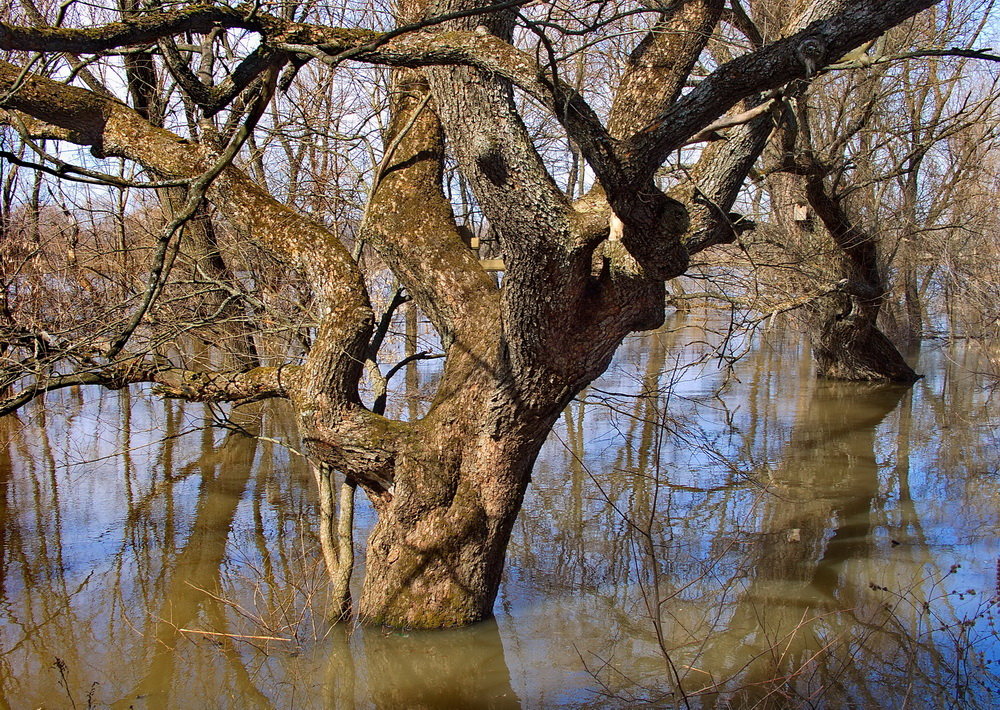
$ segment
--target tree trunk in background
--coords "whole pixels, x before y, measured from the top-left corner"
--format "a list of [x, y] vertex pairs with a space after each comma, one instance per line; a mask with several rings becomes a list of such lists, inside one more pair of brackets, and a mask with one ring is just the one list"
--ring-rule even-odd
[[[776, 220], [790, 242], [786, 249], [793, 256], [797, 251], [814, 273], [811, 278], [839, 284], [836, 289], [816, 301], [812, 308], [818, 321], [812, 328], [813, 351], [819, 375], [835, 379], [865, 381], [912, 382], [919, 377], [906, 362], [894, 344], [878, 327], [879, 316], [886, 299], [888, 286], [880, 261], [878, 236], [859, 223], [837, 191], [836, 169], [822, 163], [814, 146], [806, 98], [799, 95], [794, 112], [789, 109], [782, 129], [773, 135], [771, 144], [772, 158], [778, 166], [769, 179]], [[808, 207], [809, 214], [795, 214]], [[820, 224], [811, 222], [814, 215]]]
[[906, 362], [896, 347], [878, 327], [878, 316], [886, 297], [887, 287], [879, 262], [877, 239], [852, 223], [839, 199], [830, 195], [824, 184], [822, 175], [813, 172], [806, 180], [806, 196], [829, 233], [841, 250], [841, 267], [846, 286], [833, 295], [833, 308], [820, 328], [813, 344], [819, 375], [842, 380], [912, 382], [920, 378]]
[[922, 163], [922, 159], [912, 159], [908, 168], [908, 174], [903, 185], [904, 195], [904, 223], [906, 227], [900, 243], [897, 248], [897, 259], [901, 264], [898, 272], [901, 283], [905, 320], [905, 329], [902, 334], [907, 346], [914, 347], [919, 345], [923, 332], [923, 309], [920, 300], [920, 290], [918, 284], [917, 260], [918, 256], [916, 248], [918, 218], [917, 207], [919, 201], [918, 188], [918, 176]]

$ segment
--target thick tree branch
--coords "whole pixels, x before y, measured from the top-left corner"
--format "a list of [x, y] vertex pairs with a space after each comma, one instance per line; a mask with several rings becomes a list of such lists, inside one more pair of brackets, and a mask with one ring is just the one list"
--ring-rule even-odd
[[746, 97], [775, 89], [794, 79], [808, 78], [815, 69], [833, 63], [852, 49], [880, 35], [902, 21], [935, 4], [939, 0], [888, 0], [875, 4], [862, 0], [844, 2], [845, 9], [829, 19], [814, 22], [802, 31], [725, 64], [700, 83], [696, 88], [661, 113], [648, 125], [626, 141], [623, 156], [630, 179], [623, 189], [635, 189], [645, 184], [669, 155], [689, 138]]
[[300, 368], [295, 366], [261, 367], [246, 371], [220, 372], [202, 372], [170, 367], [157, 362], [130, 359], [90, 371], [39, 378], [16, 393], [0, 401], [0, 416], [10, 414], [46, 393], [69, 387], [95, 385], [111, 389], [121, 389], [131, 384], [148, 383], [156, 384], [156, 392], [168, 397], [207, 402], [247, 402], [270, 398], [288, 398], [299, 380]]
[[712, 34], [723, 10], [723, 0], [692, 0], [687, 2], [673, 4], [664, 12], [629, 57], [624, 75], [615, 96], [608, 124], [610, 133], [617, 138], [627, 138], [648, 123], [675, 101], [684, 87], [691, 71]]
[[127, 46], [154, 44], [162, 38], [185, 33], [206, 34], [217, 28], [242, 29], [261, 34], [270, 42], [299, 42], [316, 46], [328, 52], [343, 52], [360, 49], [364, 52], [374, 51], [396, 38], [448, 22], [511, 9], [526, 4], [530, 0], [507, 0], [503, 2], [484, 5], [476, 3], [472, 6], [420, 18], [384, 33], [358, 28], [341, 28], [300, 23], [259, 11], [258, 5], [248, 3], [237, 7], [197, 4], [174, 10], [146, 12], [122, 21], [81, 29], [46, 26], [27, 28], [0, 22], [0, 49], [25, 51], [95, 53]]
[[[320, 345], [311, 351], [305, 367], [311, 373], [306, 379], [315, 394], [335, 409], [357, 401], [357, 386], [373, 320], [362, 275], [339, 239], [323, 227], [280, 204], [238, 170], [228, 166], [213, 182], [206, 195], [236, 227], [259, 235], [268, 244], [299, 263], [309, 277], [317, 299], [325, 306], [316, 341]], [[121, 104], [88, 91], [32, 75], [20, 80], [21, 70], [8, 63], [0, 61], [0, 91], [8, 92], [7, 106], [54, 126], [60, 138], [91, 147], [95, 153], [135, 160], [165, 178], [189, 178], [204, 173], [216, 158], [202, 147], [187, 143], [171, 132], [152, 126], [134, 111]]]
[[414, 70], [396, 70], [390, 122], [385, 138], [388, 148], [377, 173], [361, 226], [360, 237], [372, 244], [433, 323], [446, 342], [450, 342], [461, 324], [482, 315], [483, 302], [496, 301], [497, 288], [482, 269], [474, 252], [466, 246], [458, 233], [452, 208], [443, 192], [444, 136], [425, 78]]
[[229, 402], [246, 402], [269, 398], [291, 398], [302, 384], [301, 379], [303, 370], [300, 366], [285, 365], [270, 367], [259, 367], [244, 371], [220, 372], [203, 372], [172, 368], [155, 371], [148, 381], [156, 384], [155, 391], [163, 396], [194, 401]]
[[[8, 50], [85, 53], [95, 53], [124, 46], [149, 45], [164, 37], [187, 32], [207, 33], [218, 26], [264, 32], [275, 32], [288, 25], [285, 21], [262, 14], [249, 14], [243, 10], [222, 6], [195, 5], [180, 9], [140, 14], [127, 20], [86, 28], [38, 27], [29, 28], [0, 23], [0, 49]], [[345, 30], [344, 39], [352, 32]], [[370, 33], [359, 31], [366, 36]]]
[[[509, 368], [509, 380], [518, 384], [522, 407], [535, 407], [534, 400], [549, 394], [553, 387], [571, 388], [565, 335], [571, 331], [588, 286], [590, 254], [579, 251], [576, 226], [578, 215], [548, 171], [522, 119], [510, 82], [502, 74], [485, 72], [475, 67], [434, 67], [426, 71], [449, 142], [499, 245], [506, 267], [501, 297], [500, 320], [492, 327], [475, 326], [489, 339], [480, 336], [460, 344], [471, 354], [482, 348], [482, 342], [502, 342], [504, 357], [503, 368]], [[487, 42], [508, 49], [513, 18], [497, 13], [477, 34], [497, 35]], [[474, 0], [449, 1], [448, 8], [471, 5]], [[460, 25], [446, 28], [445, 36], [471, 28]], [[551, 328], [537, 328], [537, 323], [562, 324]]]

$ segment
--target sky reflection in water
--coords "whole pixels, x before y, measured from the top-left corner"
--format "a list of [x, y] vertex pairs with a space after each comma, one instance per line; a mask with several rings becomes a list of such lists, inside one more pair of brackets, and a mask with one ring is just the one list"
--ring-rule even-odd
[[[919, 366], [928, 376], [909, 390], [817, 382], [803, 342], [771, 338], [728, 373], [712, 360], [676, 371], [710, 353], [718, 336], [679, 318], [660, 331], [629, 339], [608, 375], [570, 406], [543, 451], [512, 541], [495, 623], [443, 635], [328, 628], [323, 622], [324, 580], [316, 545], [313, 484], [298, 455], [277, 442], [295, 442], [288, 420], [274, 412], [260, 424], [251, 412], [237, 422], [262, 439], [202, 426], [214, 413], [203, 405], [162, 402], [141, 392], [70, 392], [3, 425], [0, 477], [0, 707], [98, 707], [674, 707], [678, 679], [692, 707], [847, 707], [991, 707], [998, 645], [991, 621], [998, 574], [998, 408], [975, 375], [975, 355], [960, 344], [926, 345]], [[433, 381], [433, 371], [410, 373], [410, 388]]]

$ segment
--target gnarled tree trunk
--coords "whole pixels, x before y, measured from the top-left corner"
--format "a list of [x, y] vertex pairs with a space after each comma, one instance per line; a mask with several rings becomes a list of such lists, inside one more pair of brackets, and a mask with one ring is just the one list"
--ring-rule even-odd
[[424, 421], [412, 446], [401, 450], [391, 502], [379, 508], [379, 519], [368, 541], [365, 583], [358, 614], [363, 621], [401, 627], [440, 628], [464, 625], [490, 617], [501, 578], [509, 535], [521, 505], [534, 461], [548, 428], [541, 424], [532, 435], [503, 435], [496, 439], [488, 431], [478, 431], [475, 402], [471, 408], [456, 414], [474, 427]]

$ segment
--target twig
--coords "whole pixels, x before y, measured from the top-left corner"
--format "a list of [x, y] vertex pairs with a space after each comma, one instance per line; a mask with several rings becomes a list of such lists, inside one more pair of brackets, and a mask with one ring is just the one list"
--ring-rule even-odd
[[178, 631], [188, 633], [195, 633], [204, 635], [224, 637], [240, 640], [269, 640], [287, 642], [291, 642], [294, 640], [289, 638], [271, 636], [251, 635], [217, 632], [195, 629], [179, 628]]

